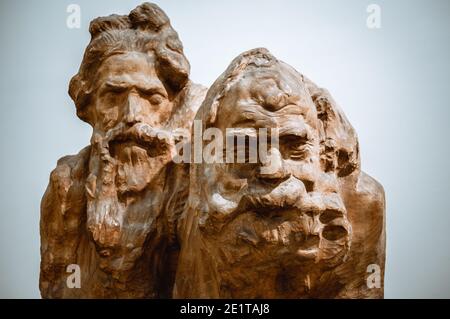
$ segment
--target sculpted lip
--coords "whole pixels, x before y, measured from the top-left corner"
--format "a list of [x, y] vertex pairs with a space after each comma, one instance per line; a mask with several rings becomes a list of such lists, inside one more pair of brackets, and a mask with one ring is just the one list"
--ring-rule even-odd
[[146, 153], [149, 157], [150, 155], [149, 149], [147, 143], [130, 138], [130, 139], [121, 141], [117, 140], [110, 142], [109, 147], [110, 153], [112, 157], [116, 158], [120, 157], [121, 158], [125, 157], [127, 160], [131, 160], [131, 149], [139, 150]]
[[316, 259], [318, 256], [319, 252], [319, 248], [309, 248], [307, 249], [298, 249], [296, 253], [297, 255], [303, 259]]
[[133, 135], [129, 135], [127, 136], [121, 136], [115, 139], [109, 143], [109, 147], [111, 155], [115, 157], [120, 154], [120, 151], [127, 148], [137, 147], [147, 152], [149, 157], [155, 157], [163, 153], [164, 153], [165, 148], [163, 144], [156, 141], [151, 142], [147, 141], [138, 138]]
[[280, 256], [285, 255], [295, 255], [302, 260], [317, 260], [322, 249], [320, 245], [321, 240], [338, 244], [347, 237], [348, 231], [341, 225], [342, 221], [340, 216], [335, 219], [329, 216], [328, 209], [324, 218], [319, 222], [319, 217], [313, 218], [309, 211], [303, 211], [297, 208], [282, 208], [260, 212], [251, 211], [244, 213], [254, 217], [250, 220], [246, 220], [244, 224], [249, 222], [254, 225], [253, 231], [248, 231], [249, 227], [244, 226], [245, 231], [240, 231], [237, 235], [248, 243], [255, 246], [261, 243], [277, 248], [276, 254]]
[[111, 154], [116, 155], [118, 152], [120, 150], [127, 147], [132, 147], [136, 146], [145, 149], [149, 146], [149, 143], [130, 137], [126, 139], [117, 139], [111, 142], [110, 141], [110, 146], [109, 146]]

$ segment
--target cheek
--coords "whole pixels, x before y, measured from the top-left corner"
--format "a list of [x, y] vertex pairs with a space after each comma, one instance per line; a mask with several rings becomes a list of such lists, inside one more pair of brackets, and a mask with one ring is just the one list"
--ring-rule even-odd
[[105, 130], [112, 128], [119, 122], [121, 108], [119, 107], [123, 101], [117, 96], [105, 96], [99, 97], [96, 101], [96, 116], [98, 124]]
[[[226, 165], [226, 172], [230, 175], [234, 177], [236, 179], [245, 179], [249, 181], [255, 179], [258, 173], [260, 165], [256, 163], [229, 163], [224, 165]], [[226, 156], [224, 156], [224, 161], [226, 161]]]
[[172, 103], [168, 101], [164, 101], [157, 105], [150, 104], [149, 108], [150, 112], [147, 115], [157, 123], [164, 123], [168, 121], [172, 112]]
[[235, 174], [228, 172], [222, 172], [217, 179], [217, 176], [214, 183], [218, 189], [221, 194], [230, 198], [233, 198], [234, 200], [238, 200], [240, 196], [239, 195], [242, 191], [248, 188], [248, 180], [245, 178], [241, 178]]
[[119, 116], [119, 107], [115, 106], [113, 107], [109, 107], [111, 108], [101, 110], [99, 113], [100, 116], [97, 118], [101, 119], [102, 127], [105, 129], [109, 129], [113, 127], [117, 124]]

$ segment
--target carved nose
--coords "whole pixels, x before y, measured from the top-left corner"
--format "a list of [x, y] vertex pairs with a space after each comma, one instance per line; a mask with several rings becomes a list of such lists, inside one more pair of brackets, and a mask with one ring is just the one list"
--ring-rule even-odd
[[316, 212], [311, 211], [307, 211], [306, 213], [305, 211], [306, 219], [306, 224], [304, 225], [305, 235], [310, 236], [315, 236], [319, 237], [322, 229], [322, 225], [319, 220], [320, 215]]
[[124, 118], [126, 124], [131, 125], [132, 125], [140, 121], [142, 119], [140, 119], [142, 111], [142, 98], [136, 93], [132, 92], [128, 95], [125, 107]]
[[282, 157], [278, 149], [273, 147], [269, 151], [267, 155], [261, 160], [262, 164], [259, 170], [258, 176], [263, 180], [270, 183], [278, 183], [283, 181], [287, 179], [290, 175], [284, 170]]

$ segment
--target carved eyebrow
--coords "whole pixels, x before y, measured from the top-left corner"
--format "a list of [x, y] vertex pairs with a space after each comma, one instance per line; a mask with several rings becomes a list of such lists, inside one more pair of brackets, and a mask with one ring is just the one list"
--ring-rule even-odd
[[106, 81], [104, 84], [105, 87], [110, 88], [120, 88], [122, 89], [127, 88], [131, 85], [129, 83], [125, 82], [110, 81]]
[[274, 95], [270, 95], [263, 97], [252, 97], [253, 101], [267, 110], [274, 113], [278, 112], [282, 110], [288, 106], [298, 106], [302, 107], [297, 103], [300, 99], [299, 95], [296, 94], [292, 95], [285, 93]]
[[233, 122], [233, 127], [246, 127], [250, 126], [250, 127], [255, 125], [256, 124], [256, 120], [252, 118], [242, 118], [240, 119], [234, 123]]
[[159, 94], [167, 98], [167, 93], [162, 88], [153, 86], [146, 87], [144, 86], [140, 86], [136, 87], [142, 92], [148, 95]]
[[281, 126], [279, 130], [279, 134], [280, 138], [285, 137], [293, 138], [294, 139], [303, 139], [308, 140], [312, 139], [305, 124], [294, 121], [290, 121], [286, 123], [285, 123]]
[[[162, 88], [155, 86], [143, 86], [139, 85], [138, 84], [137, 89], [142, 92], [149, 95], [154, 94], [159, 94], [167, 98], [167, 94]], [[116, 89], [120, 90], [130, 88], [128, 87], [133, 87], [134, 85], [127, 82], [117, 81], [106, 81], [104, 85], [106, 88], [114, 90]]]

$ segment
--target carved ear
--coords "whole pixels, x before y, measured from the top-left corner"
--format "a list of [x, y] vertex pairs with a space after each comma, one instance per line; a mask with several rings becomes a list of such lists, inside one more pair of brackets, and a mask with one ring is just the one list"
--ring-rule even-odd
[[211, 106], [210, 112], [209, 113], [207, 123], [208, 121], [208, 125], [210, 124], [214, 124], [216, 120], [217, 116], [218, 107], [219, 105], [219, 101], [217, 100], [215, 100]]
[[88, 123], [91, 123], [90, 118], [91, 120], [90, 108], [88, 107], [90, 95], [87, 89], [88, 85], [82, 79], [79, 73], [77, 75], [73, 76], [69, 84], [69, 94], [76, 106], [76, 112], [78, 117], [82, 120]]
[[319, 124], [319, 134], [321, 141], [321, 160], [322, 166], [325, 171], [335, 171], [339, 177], [344, 177], [349, 175], [360, 168], [359, 146], [357, 136], [355, 131], [342, 111], [333, 99], [327, 90], [318, 87], [306, 77], [302, 76], [304, 82], [316, 107]]
[[160, 74], [163, 75], [166, 81], [170, 86], [170, 88], [176, 92], [180, 91], [186, 84], [189, 76], [190, 66], [187, 60], [184, 55], [166, 48], [162, 49], [160, 47], [157, 55], [158, 61], [158, 69]]

